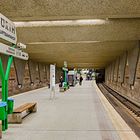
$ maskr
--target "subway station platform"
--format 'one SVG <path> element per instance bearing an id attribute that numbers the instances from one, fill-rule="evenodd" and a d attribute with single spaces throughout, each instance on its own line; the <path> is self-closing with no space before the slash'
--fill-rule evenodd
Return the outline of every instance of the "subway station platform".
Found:
<path id="1" fill-rule="evenodd" d="M 28 92 L 15 96 L 14 95 L 15 103 L 15 107 L 27 102 L 37 102 L 38 112 L 31 114 L 24 119 L 22 124 L 9 124 L 9 129 L 5 133 L 4 131 L 2 140 L 137 140 L 139 139 L 123 120 L 120 116 L 109 103 L 99 90 L 96 85 L 94 81 L 84 81 L 82 86 L 77 85 L 76 87 L 72 87 L 64 93 L 59 93 L 58 86 L 56 89 L 56 96 L 54 100 L 49 99 L 50 95 L 49 92 L 50 92 L 48 88 L 44 88 Z"/>

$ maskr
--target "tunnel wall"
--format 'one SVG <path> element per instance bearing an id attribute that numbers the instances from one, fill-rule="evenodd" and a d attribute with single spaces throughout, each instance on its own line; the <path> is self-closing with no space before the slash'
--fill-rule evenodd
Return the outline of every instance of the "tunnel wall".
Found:
<path id="1" fill-rule="evenodd" d="M 50 66 L 48 64 L 40 63 L 36 62 L 32 60 L 27 61 L 16 59 L 14 59 L 13 63 L 12 63 L 10 72 L 8 88 L 9 90 L 9 94 L 10 96 L 13 95 L 28 91 L 40 88 L 45 87 L 49 85 L 50 77 Z M 61 69 L 57 67 L 56 68 L 56 84 L 57 82 L 58 84 L 61 73 Z M 7 63 L 7 57 L 6 57 L 3 55 L 0 56 L 2 58 L 4 69 Z M 1 80 L 0 82 L 0 87 L 1 85 Z M 1 95 L 0 93 L 0 97 L 1 99 Z"/>
<path id="2" fill-rule="evenodd" d="M 140 105 L 140 43 L 138 42 L 136 47 L 129 51 L 124 52 L 124 54 L 119 57 L 105 68 L 105 81 L 106 85 L 107 85 L 111 88 L 119 93 L 132 101 L 137 104 Z"/>

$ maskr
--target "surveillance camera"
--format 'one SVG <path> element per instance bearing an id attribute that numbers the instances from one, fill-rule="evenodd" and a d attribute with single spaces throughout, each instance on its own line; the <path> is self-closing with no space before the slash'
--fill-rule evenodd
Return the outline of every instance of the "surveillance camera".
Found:
<path id="1" fill-rule="evenodd" d="M 26 49 L 26 45 L 21 43 L 17 43 L 17 47 L 21 49 Z"/>

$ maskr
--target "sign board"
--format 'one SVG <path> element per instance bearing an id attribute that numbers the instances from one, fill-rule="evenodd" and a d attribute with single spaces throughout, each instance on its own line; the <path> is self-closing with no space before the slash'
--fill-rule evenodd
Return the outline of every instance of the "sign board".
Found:
<path id="1" fill-rule="evenodd" d="M 64 67 L 67 67 L 67 61 L 64 61 Z"/>
<path id="2" fill-rule="evenodd" d="M 51 89 L 55 87 L 55 65 L 50 65 L 50 87 Z"/>
<path id="3" fill-rule="evenodd" d="M 64 67 L 63 66 L 62 70 L 67 71 L 68 71 L 68 69 Z"/>
<path id="4" fill-rule="evenodd" d="M 2 39 L 14 44 L 16 44 L 17 40 L 16 32 L 16 28 L 13 22 L 11 21 L 3 15 L 0 13 L 0 39 Z"/>
<path id="5" fill-rule="evenodd" d="M 68 75 L 75 75 L 76 72 L 74 70 L 70 70 L 68 73 Z"/>
<path id="6" fill-rule="evenodd" d="M 2 43 L 0 43 L 0 53 L 8 55 L 11 55 L 17 58 L 25 60 L 28 60 L 29 57 L 27 53 L 23 52 L 21 52 L 23 51 L 9 46 Z"/>

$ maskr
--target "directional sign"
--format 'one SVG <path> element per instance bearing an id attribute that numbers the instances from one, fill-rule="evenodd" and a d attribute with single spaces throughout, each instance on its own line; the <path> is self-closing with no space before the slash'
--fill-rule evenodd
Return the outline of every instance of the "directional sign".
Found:
<path id="1" fill-rule="evenodd" d="M 62 70 L 67 71 L 68 71 L 68 69 L 64 67 L 63 66 Z"/>
<path id="2" fill-rule="evenodd" d="M 2 43 L 0 43 L 0 53 L 8 55 L 11 55 L 17 58 L 25 60 L 28 60 L 29 57 L 27 53 L 23 52 L 23 51 L 9 46 Z"/>
<path id="3" fill-rule="evenodd" d="M 17 40 L 16 32 L 16 28 L 13 22 L 11 21 L 3 15 L 0 13 L 0 38 L 14 44 L 16 44 Z"/>

